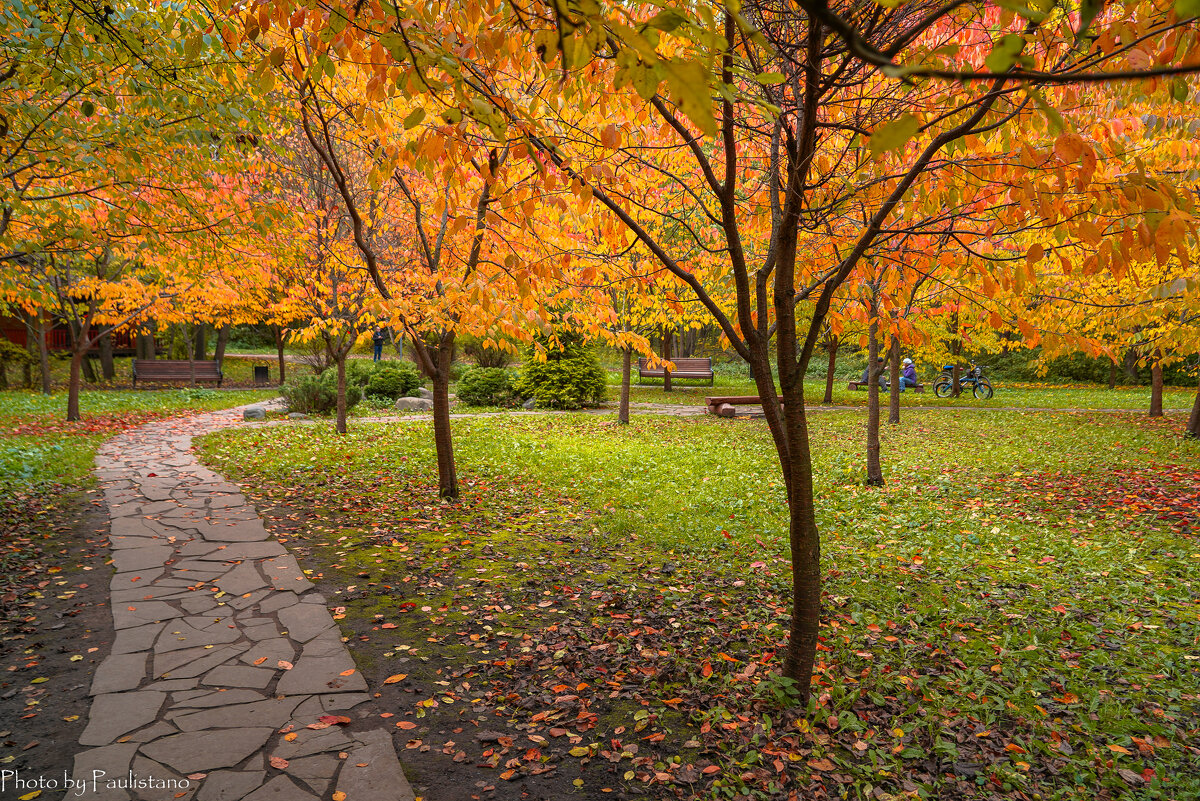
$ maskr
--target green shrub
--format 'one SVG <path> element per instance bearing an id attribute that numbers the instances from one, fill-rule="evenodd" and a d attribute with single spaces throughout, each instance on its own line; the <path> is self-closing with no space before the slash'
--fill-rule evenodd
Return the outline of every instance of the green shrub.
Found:
<path id="1" fill-rule="evenodd" d="M 347 373 L 347 383 L 353 383 L 364 390 L 366 394 L 395 398 L 414 394 L 423 383 L 421 374 L 413 363 L 406 361 L 386 361 L 374 362 L 361 359 L 348 360 Z M 394 377 L 377 380 L 377 376 L 385 372 L 399 375 L 399 394 L 390 394 L 396 390 Z M 375 389 L 371 386 L 373 382 L 377 382 Z"/>
<path id="2" fill-rule="evenodd" d="M 494 367 L 474 367 L 466 371 L 458 383 L 456 389 L 457 398 L 467 406 L 515 406 L 515 398 L 511 374 L 505 369 Z"/>
<path id="3" fill-rule="evenodd" d="M 473 360 L 478 367 L 491 368 L 502 368 L 507 367 L 511 360 L 512 356 L 508 350 L 484 346 L 482 339 L 468 335 L 459 336 L 459 341 L 465 354 Z"/>
<path id="4" fill-rule="evenodd" d="M 537 359 L 535 346 L 530 345 L 520 377 L 514 384 L 515 390 L 520 397 L 532 397 L 538 406 L 559 409 L 577 409 L 587 405 L 599 405 L 605 399 L 606 374 L 592 350 L 584 345 L 582 337 L 572 334 L 559 334 L 557 346 L 548 348 L 545 362 Z"/>
<path id="5" fill-rule="evenodd" d="M 336 409 L 337 401 L 337 374 L 335 368 L 325 370 L 319 377 L 306 374 L 291 379 L 280 389 L 290 411 L 311 414 L 326 414 Z M 346 408 L 350 409 L 362 399 L 362 389 L 348 380 L 346 386 Z"/>
<path id="6" fill-rule="evenodd" d="M 389 368 L 380 370 L 372 375 L 366 386 L 367 395 L 385 397 L 393 400 L 406 394 L 405 387 L 405 377 L 399 370 Z"/>

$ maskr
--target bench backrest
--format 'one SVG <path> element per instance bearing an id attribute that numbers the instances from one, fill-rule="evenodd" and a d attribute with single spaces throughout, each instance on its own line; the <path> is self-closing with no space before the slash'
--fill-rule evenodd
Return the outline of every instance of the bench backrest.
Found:
<path id="1" fill-rule="evenodd" d="M 674 372 L 701 371 L 711 371 L 711 358 L 707 357 L 697 357 L 695 358 L 675 358 L 671 360 L 674 365 Z M 638 362 L 639 371 L 647 369 L 648 361 L 647 357 L 639 357 Z M 654 369 L 660 370 L 664 368 L 660 366 Z"/>
<path id="2" fill-rule="evenodd" d="M 191 377 L 194 365 L 195 375 L 204 375 L 219 376 L 221 372 L 219 362 L 208 360 L 199 360 L 192 362 L 184 360 L 149 360 L 135 359 L 133 365 L 134 372 L 142 377 L 160 376 L 167 377 Z"/>

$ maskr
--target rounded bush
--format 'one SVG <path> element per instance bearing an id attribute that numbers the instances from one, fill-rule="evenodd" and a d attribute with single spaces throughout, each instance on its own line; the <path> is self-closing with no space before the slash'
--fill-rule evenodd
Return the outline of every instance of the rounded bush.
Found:
<path id="1" fill-rule="evenodd" d="M 393 400 L 406 394 L 404 377 L 399 370 L 387 368 L 374 373 L 370 378 L 366 386 L 367 395 L 385 397 Z"/>
<path id="2" fill-rule="evenodd" d="M 537 360 L 534 348 L 530 347 L 520 376 L 513 386 L 520 397 L 532 397 L 538 406 L 559 409 L 575 409 L 591 405 L 598 405 L 604 401 L 607 382 L 605 373 L 593 351 L 583 345 L 581 338 L 575 335 L 560 335 L 558 346 L 547 351 L 545 361 Z"/>
<path id="3" fill-rule="evenodd" d="M 458 383 L 456 389 L 457 398 L 467 406 L 514 406 L 515 397 L 510 373 L 502 368 L 490 367 L 476 367 L 467 370 Z"/>
<path id="4" fill-rule="evenodd" d="M 364 390 L 365 394 L 394 398 L 414 394 L 423 382 L 417 367 L 409 361 L 387 361 L 373 362 L 365 360 L 348 360 L 347 373 L 347 383 L 353 383 Z M 384 372 L 388 372 L 399 375 L 399 394 L 391 394 L 395 389 L 394 383 L 396 379 L 392 377 L 377 382 L 378 391 L 370 386 L 377 376 Z M 383 391 L 386 386 L 387 392 Z"/>
<path id="5" fill-rule="evenodd" d="M 337 378 L 336 369 L 328 369 L 319 376 L 304 374 L 291 379 L 280 389 L 290 411 L 311 414 L 326 414 L 337 409 Z M 362 389 L 347 380 L 346 389 L 346 408 L 350 409 L 362 399 Z"/>

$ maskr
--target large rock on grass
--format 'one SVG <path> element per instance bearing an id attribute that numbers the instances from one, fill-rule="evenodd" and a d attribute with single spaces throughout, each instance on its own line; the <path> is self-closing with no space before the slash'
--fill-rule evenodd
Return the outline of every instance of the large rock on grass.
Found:
<path id="1" fill-rule="evenodd" d="M 422 398 L 401 397 L 396 400 L 394 407 L 397 411 L 430 411 L 433 407 L 433 403 L 432 399 Z"/>

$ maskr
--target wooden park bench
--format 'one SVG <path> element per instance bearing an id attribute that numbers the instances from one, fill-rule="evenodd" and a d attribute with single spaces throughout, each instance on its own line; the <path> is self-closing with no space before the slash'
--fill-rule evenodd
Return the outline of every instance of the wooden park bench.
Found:
<path id="1" fill-rule="evenodd" d="M 675 369 L 671 371 L 671 379 L 707 379 L 712 386 L 714 375 L 711 358 L 704 357 L 702 358 L 676 358 L 672 360 Z M 649 360 L 642 356 L 638 360 L 638 368 L 639 384 L 643 378 L 666 378 L 665 366 L 650 368 L 648 364 Z"/>
<path id="2" fill-rule="evenodd" d="M 867 382 L 852 381 L 847 384 L 849 390 L 854 391 L 867 391 L 869 387 Z M 924 393 L 925 389 L 924 385 L 919 383 L 915 385 L 906 387 L 904 391 L 913 391 L 919 393 Z M 880 389 L 883 390 L 887 387 L 887 383 L 880 383 Z"/>
<path id="3" fill-rule="evenodd" d="M 202 360 L 193 361 L 183 360 L 158 360 L 134 359 L 132 369 L 133 385 L 136 387 L 138 381 L 171 383 L 214 382 L 219 388 L 224 377 L 218 361 Z"/>

